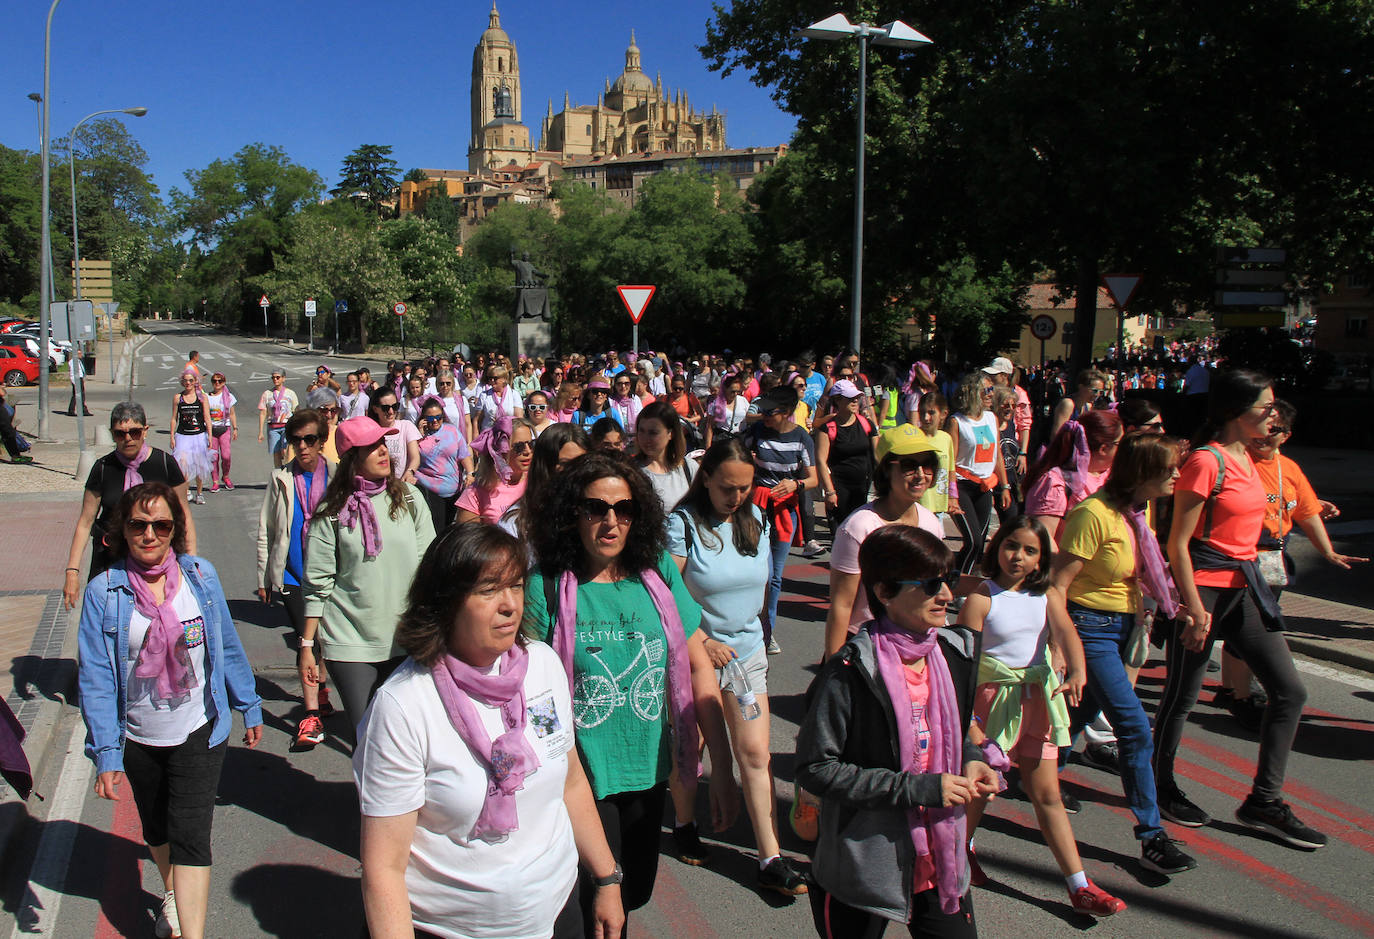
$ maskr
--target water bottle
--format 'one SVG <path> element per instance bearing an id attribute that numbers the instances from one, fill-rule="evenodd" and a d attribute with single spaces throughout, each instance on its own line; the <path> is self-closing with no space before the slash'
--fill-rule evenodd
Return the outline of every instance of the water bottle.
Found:
<path id="1" fill-rule="evenodd" d="M 761 713 L 761 708 L 751 687 L 745 671 L 737 656 L 731 658 L 725 667 L 727 683 L 726 687 L 734 694 L 740 710 L 741 716 L 744 720 L 752 720 L 758 718 Z"/>

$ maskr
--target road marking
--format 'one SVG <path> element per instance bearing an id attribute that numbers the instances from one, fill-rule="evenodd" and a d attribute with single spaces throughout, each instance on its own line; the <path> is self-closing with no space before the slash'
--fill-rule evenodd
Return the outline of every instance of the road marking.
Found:
<path id="1" fill-rule="evenodd" d="M 93 765 L 85 756 L 83 750 L 85 727 L 81 720 L 76 720 L 68 744 L 57 789 L 45 822 L 26 893 L 16 917 L 12 939 L 42 935 L 54 935 L 74 843 L 80 824 L 81 813 L 93 772 Z"/>
<path id="2" fill-rule="evenodd" d="M 1374 691 L 1374 678 L 1300 658 L 1295 656 L 1294 661 L 1296 668 L 1302 672 L 1341 683 L 1366 691 Z"/>

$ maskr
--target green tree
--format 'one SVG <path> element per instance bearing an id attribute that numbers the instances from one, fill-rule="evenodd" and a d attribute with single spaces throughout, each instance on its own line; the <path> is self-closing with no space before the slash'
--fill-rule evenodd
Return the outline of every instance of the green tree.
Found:
<path id="1" fill-rule="evenodd" d="M 12 304 L 36 307 L 39 288 L 40 219 L 40 167 L 38 158 L 31 152 L 0 146 L 0 301 Z"/>
<path id="2" fill-rule="evenodd" d="M 412 168 L 405 173 L 402 181 L 419 182 L 425 182 L 428 178 L 426 172 L 420 168 Z"/>
<path id="3" fill-rule="evenodd" d="M 391 158 L 392 146 L 366 144 L 360 146 L 344 158 L 340 173 L 341 178 L 338 186 L 331 192 L 337 196 L 345 196 L 369 207 L 379 215 L 385 214 L 388 210 L 386 203 L 398 189 L 399 183 L 396 176 L 400 166 Z"/>
<path id="4" fill-rule="evenodd" d="M 495 311 L 480 309 L 473 301 L 475 285 L 480 279 L 480 267 L 471 260 L 460 256 L 456 242 L 434 221 L 411 215 L 384 223 L 380 232 L 381 243 L 395 260 L 404 285 L 403 297 L 415 312 L 407 318 L 407 338 L 411 343 L 450 347 L 459 340 L 477 346 L 504 343 L 503 331 L 510 317 L 496 315 Z"/>

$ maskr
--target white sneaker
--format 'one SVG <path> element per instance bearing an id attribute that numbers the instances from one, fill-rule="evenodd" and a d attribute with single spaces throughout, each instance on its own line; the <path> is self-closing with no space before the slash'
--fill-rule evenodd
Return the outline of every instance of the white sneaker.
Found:
<path id="1" fill-rule="evenodd" d="M 818 542 L 813 539 L 806 542 L 801 551 L 802 556 L 809 559 L 816 557 L 825 552 L 825 549 Z"/>
<path id="2" fill-rule="evenodd" d="M 203 492 L 197 492 L 192 500 L 196 504 L 205 504 L 206 502 Z"/>
<path id="3" fill-rule="evenodd" d="M 155 923 L 155 936 L 159 939 L 180 939 L 181 933 L 175 902 L 174 891 L 168 890 L 164 895 L 160 912 Z"/>
<path id="4" fill-rule="evenodd" d="M 780 647 L 775 638 L 770 636 L 770 637 L 766 645 L 766 653 L 769 655 L 775 655 L 780 654 L 781 650 Z"/>

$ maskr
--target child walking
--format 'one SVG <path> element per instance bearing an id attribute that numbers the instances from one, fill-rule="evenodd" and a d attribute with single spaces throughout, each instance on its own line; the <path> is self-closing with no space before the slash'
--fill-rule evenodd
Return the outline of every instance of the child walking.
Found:
<path id="1" fill-rule="evenodd" d="M 1018 765 L 1023 790 L 1031 801 L 1043 837 L 1064 876 L 1072 906 L 1076 911 L 1104 917 L 1125 910 L 1127 904 L 1098 887 L 1085 874 L 1069 819 L 1061 801 L 1058 779 L 1058 749 L 1070 745 L 1068 703 L 1076 704 L 1085 682 L 1083 651 L 1076 631 L 1053 628 L 1047 614 L 1046 590 L 1050 581 L 1051 545 L 1047 529 L 1031 516 L 1020 516 L 999 527 L 984 556 L 983 573 L 989 577 L 967 599 L 959 615 L 959 623 L 983 634 L 970 738 L 975 744 L 993 743 Z M 970 867 L 975 886 L 986 881 L 973 852 L 972 834 L 986 809 L 986 799 L 976 797 L 967 807 Z M 1047 647 L 1050 634 L 1069 667 L 1062 683 L 1050 665 Z"/>

